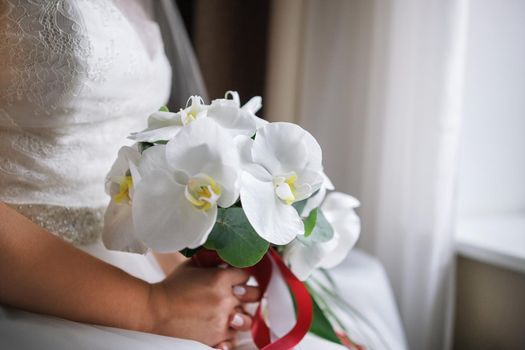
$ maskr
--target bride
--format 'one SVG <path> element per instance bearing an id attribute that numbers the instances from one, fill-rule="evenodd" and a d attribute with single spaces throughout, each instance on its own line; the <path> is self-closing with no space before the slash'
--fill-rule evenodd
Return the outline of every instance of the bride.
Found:
<path id="1" fill-rule="evenodd" d="M 143 130 L 146 117 L 172 98 L 181 106 L 181 97 L 199 92 L 199 77 L 180 21 L 170 1 L 136 0 L 0 0 L 0 304 L 0 344 L 9 349 L 206 349 L 210 346 L 221 349 L 231 349 L 235 346 L 253 348 L 249 342 L 237 340 L 237 333 L 249 330 L 252 321 L 243 304 L 257 301 L 260 296 L 257 288 L 246 285 L 249 276 L 242 270 L 231 268 L 196 268 L 176 254 L 134 254 L 106 250 L 100 240 L 104 209 L 108 200 L 103 188 L 105 175 L 129 132 Z M 302 344 L 302 349 L 341 349 L 341 346 L 308 336 Z M 171 67 L 165 52 L 171 55 Z"/>
<path id="2" fill-rule="evenodd" d="M 12 337 L 0 341 L 9 348 L 28 348 L 28 341 L 47 349 L 79 348 L 78 343 L 88 348 L 142 348 L 150 344 L 168 347 L 205 348 L 196 342 L 98 328 L 22 313 L 18 309 L 50 315 L 74 321 L 194 340 L 223 349 L 232 348 L 235 332 L 250 329 L 252 319 L 243 311 L 242 303 L 258 300 L 258 289 L 244 285 L 249 276 L 238 269 L 197 269 L 175 255 L 155 258 L 151 254 L 144 256 L 106 251 L 98 241 L 103 210 L 107 200 L 103 190 L 104 177 L 126 135 L 141 128 L 146 116 L 166 103 L 170 94 L 171 68 L 165 55 L 158 25 L 153 21 L 154 5 L 152 1 L 27 1 L 2 1 L 2 46 L 0 132 L 0 200 L 5 203 L 0 208 L 0 301 L 11 308 L 3 308 L 2 330 L 13 329 Z"/>

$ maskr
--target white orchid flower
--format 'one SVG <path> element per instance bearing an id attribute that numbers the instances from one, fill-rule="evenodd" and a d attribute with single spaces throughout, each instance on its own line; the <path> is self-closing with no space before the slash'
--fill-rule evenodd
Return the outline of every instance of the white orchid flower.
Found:
<path id="1" fill-rule="evenodd" d="M 148 121 L 148 128 L 141 132 L 131 134 L 128 138 L 129 138 L 138 142 L 146 142 L 167 141 L 174 137 L 183 127 L 200 118 L 205 117 L 209 106 L 204 104 L 202 97 L 198 96 L 191 96 L 188 100 L 185 108 L 176 113 L 165 111 L 158 111 L 149 116 Z"/>
<path id="2" fill-rule="evenodd" d="M 102 240 L 107 249 L 140 253 L 145 253 L 148 249 L 137 237 L 132 218 L 132 205 L 134 183 L 139 177 L 136 169 L 136 165 L 139 161 L 140 155 L 136 149 L 125 146 L 119 150 L 117 159 L 106 177 L 106 193 L 110 195 L 111 199 L 105 213 Z"/>
<path id="3" fill-rule="evenodd" d="M 246 104 L 241 107 L 238 93 L 234 91 L 227 91 L 224 99 L 217 99 L 212 101 L 209 109 L 208 116 L 212 118 L 229 131 L 232 135 L 234 137 L 238 135 L 253 136 L 257 129 L 267 124 L 268 122 L 256 116 L 255 114 L 262 106 L 262 100 L 260 96 L 256 96 L 250 99 Z"/>
<path id="4" fill-rule="evenodd" d="M 279 245 L 287 244 L 297 236 L 304 234 L 304 226 L 301 218 L 292 204 L 307 198 L 320 188 L 323 181 L 322 168 L 322 154 L 320 146 L 312 135 L 297 125 L 289 123 L 270 123 L 258 130 L 254 141 L 246 137 L 236 137 L 237 145 L 240 149 L 244 172 L 242 176 L 241 195 L 241 201 L 246 216 L 257 233 L 268 242 Z"/>
<path id="5" fill-rule="evenodd" d="M 284 259 L 290 267 L 293 273 L 301 280 L 306 280 L 316 268 L 330 268 L 334 267 L 342 262 L 354 246 L 358 239 L 360 232 L 360 220 L 354 209 L 359 206 L 359 201 L 355 198 L 349 195 L 338 192 L 331 192 L 326 197 L 320 208 L 328 222 L 330 223 L 334 231 L 334 235 L 329 241 L 323 242 L 318 242 L 314 240 L 309 241 L 308 238 L 301 239 L 297 239 L 287 245 L 284 254 Z"/>
<path id="6" fill-rule="evenodd" d="M 252 136 L 256 130 L 267 122 L 254 114 L 262 107 L 261 100 L 259 96 L 254 97 L 241 107 L 238 93 L 233 91 L 228 91 L 223 99 L 217 99 L 212 101 L 211 105 L 206 105 L 200 96 L 191 96 L 187 103 L 187 107 L 176 113 L 163 111 L 159 111 L 152 114 L 148 119 L 148 128 L 141 132 L 131 134 L 129 138 L 138 142 L 146 142 L 167 141 L 174 137 L 183 127 L 200 118 L 207 117 L 214 119 L 218 124 L 224 128 L 234 136 L 241 135 Z"/>
<path id="7" fill-rule="evenodd" d="M 323 175 L 323 182 L 319 190 L 315 194 L 308 198 L 304 207 L 301 214 L 302 217 L 308 217 L 312 210 L 319 207 L 325 198 L 328 190 L 331 191 L 335 189 L 334 185 L 325 173 L 323 172 L 322 177 Z"/>
<path id="8" fill-rule="evenodd" d="M 138 168 L 142 178 L 135 188 L 133 208 L 133 219 L 139 237 L 150 247 L 161 252 L 169 252 L 189 248 L 196 248 L 205 242 L 215 223 L 217 215 L 217 207 L 229 207 L 237 201 L 239 194 L 239 157 L 232 138 L 212 118 L 199 118 L 184 128 L 165 146 L 160 145 L 149 148 L 143 154 Z"/>

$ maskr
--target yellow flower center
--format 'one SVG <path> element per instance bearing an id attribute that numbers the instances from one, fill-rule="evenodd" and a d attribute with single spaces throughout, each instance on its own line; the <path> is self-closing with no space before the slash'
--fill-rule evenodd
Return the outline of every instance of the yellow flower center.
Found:
<path id="1" fill-rule="evenodd" d="M 205 174 L 200 174 L 191 178 L 188 182 L 185 189 L 185 195 L 186 199 L 198 209 L 206 211 L 212 207 L 216 203 L 219 198 L 221 194 L 221 189 L 219 184 L 211 177 Z"/>
<path id="2" fill-rule="evenodd" d="M 190 111 L 184 113 L 183 115 L 182 122 L 184 126 L 185 126 L 196 120 L 197 118 L 198 111 L 194 110 L 190 110 Z"/>
<path id="3" fill-rule="evenodd" d="M 294 203 L 296 199 L 296 195 L 297 191 L 296 187 L 297 175 L 294 171 L 289 173 L 281 176 L 275 176 L 273 181 L 275 189 L 276 194 L 282 201 L 288 205 L 290 205 Z"/>
<path id="4" fill-rule="evenodd" d="M 181 109 L 181 123 L 185 126 L 196 120 L 199 114 L 203 110 L 202 106 L 204 102 L 201 97 L 197 96 L 191 96 L 188 101 L 186 109 Z M 192 104 L 188 107 L 189 102 Z"/>
<path id="5" fill-rule="evenodd" d="M 125 201 L 129 203 L 131 201 L 130 192 L 130 188 L 132 188 L 133 184 L 132 177 L 128 175 L 129 176 L 123 176 L 122 179 L 119 184 L 119 192 L 115 195 L 113 196 L 113 200 L 117 203 L 121 204 L 124 200 Z"/>

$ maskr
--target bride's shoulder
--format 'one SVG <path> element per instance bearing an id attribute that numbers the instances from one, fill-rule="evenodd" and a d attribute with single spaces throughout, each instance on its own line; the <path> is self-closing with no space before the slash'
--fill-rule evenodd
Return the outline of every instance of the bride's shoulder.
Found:
<path id="1" fill-rule="evenodd" d="M 89 58 L 89 54 L 96 49 L 94 41 L 100 42 L 104 37 L 116 31 L 121 32 L 123 27 L 127 29 L 128 23 L 124 9 L 132 8 L 137 1 L 128 0 L 124 5 L 117 6 L 120 2 L 114 2 L 106 0 L 1 0 L 0 5 L 0 34 L 3 44 L 0 49 L 5 50 L 19 49 L 25 51 L 50 53 L 56 55 L 65 54 L 74 55 L 78 59 Z M 44 54 L 39 55 L 32 55 L 31 59 L 46 58 Z"/>
<path id="2" fill-rule="evenodd" d="M 0 0 L 0 101 L 0 125 L 5 124 L 3 116 L 8 115 L 19 125 L 40 125 L 47 126 L 60 125 L 65 120 L 73 123 L 103 119 L 107 117 L 103 110 L 114 116 L 114 100 L 119 101 L 124 97 L 129 100 L 129 90 L 138 95 L 145 80 L 157 83 L 169 74 L 169 66 L 162 51 L 162 38 L 145 11 L 147 0 Z M 124 91 L 118 89 L 123 86 L 135 87 Z"/>
<path id="3" fill-rule="evenodd" d="M 2 18 L 2 22 L 0 34 L 5 38 L 4 43 L 10 48 L 23 46 L 21 47 L 28 49 L 24 44 L 32 43 L 32 47 L 39 43 L 42 44 L 40 48 L 56 50 L 55 52 L 61 52 L 68 49 L 74 49 L 82 37 L 82 35 L 85 31 L 84 18 L 84 12 L 81 7 L 81 2 L 63 0 L 41 1 L 19 0 L 3 0 L 0 5 L 0 18 Z"/>
<path id="4" fill-rule="evenodd" d="M 98 81 L 104 69 L 115 55 L 112 44 L 116 40 L 105 34 L 112 31 L 112 26 L 119 26 L 118 15 L 111 1 L 99 0 L 0 0 L 0 58 L 0 105 L 7 107 L 7 113 L 17 110 L 15 106 L 22 106 L 24 111 L 31 110 L 33 115 L 56 115 L 64 105 L 64 101 L 71 101 L 79 95 L 89 81 Z M 22 118 L 17 112 L 17 119 Z"/>
<path id="5" fill-rule="evenodd" d="M 11 72 L 23 73 L 23 69 L 36 74 L 43 69 L 58 69 L 67 67 L 70 74 L 85 60 L 89 57 L 90 47 L 85 22 L 85 13 L 80 6 L 81 2 L 70 0 L 37 1 L 33 0 L 1 0 L 0 15 L 1 20 L 0 33 L 3 44 L 0 48 L 0 53 L 5 60 L 1 68 L 6 68 Z"/>
<path id="6" fill-rule="evenodd" d="M 117 59 L 122 45 L 133 46 L 137 28 L 131 29 L 130 20 L 146 15 L 138 11 L 130 11 L 137 3 L 148 2 L 144 0 L 109 1 L 105 0 L 0 0 L 0 57 L 2 57 L 0 76 L 4 81 L 10 79 L 13 72 L 27 70 L 16 77 L 18 81 L 27 73 L 44 75 L 48 73 L 53 75 L 52 80 L 56 81 L 73 76 L 83 75 L 93 79 L 97 78 L 95 73 Z M 39 73 L 43 69 L 47 73 Z M 59 73 L 55 77 L 54 72 Z"/>
<path id="7" fill-rule="evenodd" d="M 3 60 L 0 64 L 0 103 L 10 111 L 15 106 L 23 106 L 24 110 L 31 109 L 43 116 L 66 95 L 74 95 L 78 90 L 82 77 L 86 74 L 91 53 L 91 47 L 87 34 L 85 23 L 85 15 L 77 1 L 69 0 L 1 0 L 0 5 L 0 56 Z"/>

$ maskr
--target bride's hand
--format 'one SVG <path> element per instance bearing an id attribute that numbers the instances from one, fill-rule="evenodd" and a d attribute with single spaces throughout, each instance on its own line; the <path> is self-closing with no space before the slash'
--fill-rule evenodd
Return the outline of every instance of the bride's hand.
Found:
<path id="1" fill-rule="evenodd" d="M 245 285 L 249 277 L 248 273 L 244 270 L 232 268 L 201 268 L 193 266 L 189 260 L 176 268 L 164 281 L 152 285 L 150 297 L 151 312 L 150 332 L 170 336 L 196 340 L 211 346 L 231 347 L 236 331 L 245 331 L 250 329 L 252 321 L 250 316 L 242 312 L 242 303 L 258 301 L 260 292 L 257 288 Z"/>

